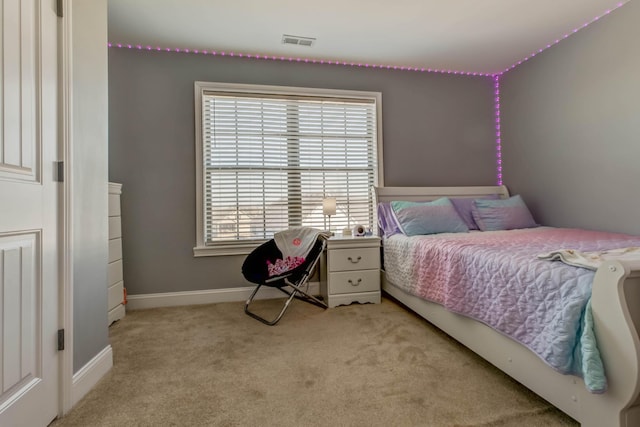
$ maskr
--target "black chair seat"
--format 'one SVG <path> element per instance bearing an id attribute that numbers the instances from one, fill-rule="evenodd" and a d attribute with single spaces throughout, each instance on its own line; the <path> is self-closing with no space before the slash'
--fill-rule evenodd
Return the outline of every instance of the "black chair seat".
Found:
<path id="1" fill-rule="evenodd" d="M 278 248 L 273 238 L 259 246 L 250 253 L 245 260 L 242 267 L 242 274 L 249 282 L 258 284 L 246 302 L 244 312 L 250 316 L 268 325 L 274 325 L 281 319 L 293 297 L 326 309 L 328 305 L 300 288 L 309 282 L 308 281 L 327 244 L 323 238 L 319 237 L 307 255 L 303 263 L 296 267 L 279 275 L 269 276 L 268 263 L 275 264 L 277 260 L 282 259 L 282 253 Z M 269 321 L 250 311 L 249 307 L 261 286 L 267 286 L 276 288 L 289 296 L 280 312 L 273 320 Z"/>

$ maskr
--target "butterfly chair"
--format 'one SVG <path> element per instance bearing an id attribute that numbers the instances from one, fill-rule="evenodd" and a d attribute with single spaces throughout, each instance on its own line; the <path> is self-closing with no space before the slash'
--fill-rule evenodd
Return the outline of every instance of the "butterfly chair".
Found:
<path id="1" fill-rule="evenodd" d="M 315 243 L 305 258 L 303 263 L 285 272 L 275 275 L 269 275 L 269 264 L 275 264 L 277 260 L 282 258 L 282 253 L 278 248 L 273 238 L 258 247 L 248 255 L 243 264 L 242 269 L 243 276 L 249 281 L 257 284 L 250 297 L 246 302 L 244 312 L 250 316 L 268 325 L 275 325 L 283 316 L 289 305 L 294 298 L 310 303 L 325 309 L 328 308 L 327 304 L 302 289 L 303 285 L 308 285 L 308 281 L 326 246 L 325 238 L 318 237 Z M 270 321 L 250 311 L 249 307 L 261 286 L 277 288 L 288 296 L 288 297 L 278 315 Z"/>

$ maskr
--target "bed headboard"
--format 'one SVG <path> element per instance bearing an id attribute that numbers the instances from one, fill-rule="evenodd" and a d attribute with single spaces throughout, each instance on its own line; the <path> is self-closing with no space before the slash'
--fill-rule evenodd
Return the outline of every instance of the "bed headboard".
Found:
<path id="1" fill-rule="evenodd" d="M 509 197 L 509 192 L 505 185 L 500 186 L 479 186 L 457 187 L 374 187 L 376 196 L 377 202 L 388 202 L 396 200 L 407 201 L 428 201 L 437 199 L 443 197 L 460 197 L 477 198 L 495 195 L 503 199 Z"/>

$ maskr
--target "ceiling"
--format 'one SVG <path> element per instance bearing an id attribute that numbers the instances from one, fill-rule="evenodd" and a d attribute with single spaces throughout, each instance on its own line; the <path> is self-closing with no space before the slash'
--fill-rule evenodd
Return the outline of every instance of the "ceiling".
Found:
<path id="1" fill-rule="evenodd" d="M 109 0 L 109 42 L 165 48 L 185 48 L 212 51 L 336 61 L 491 74 L 503 71 L 588 23 L 625 3 L 617 0 L 316 0 L 312 3 L 287 0 Z M 311 47 L 282 44 L 283 34 L 316 39 Z"/>

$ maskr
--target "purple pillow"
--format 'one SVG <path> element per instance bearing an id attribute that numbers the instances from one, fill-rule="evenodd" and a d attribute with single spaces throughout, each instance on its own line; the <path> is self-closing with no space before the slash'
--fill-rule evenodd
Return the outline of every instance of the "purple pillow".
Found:
<path id="1" fill-rule="evenodd" d="M 481 231 L 488 231 L 505 230 L 527 228 L 537 227 L 538 225 L 534 220 L 529 210 L 521 197 L 517 195 L 508 199 L 490 200 L 486 200 L 478 199 L 474 200 L 472 211 L 473 217 Z"/>
<path id="2" fill-rule="evenodd" d="M 380 231 L 380 235 L 386 238 L 391 236 L 395 234 L 402 234 L 402 230 L 400 228 L 392 208 L 389 202 L 379 202 L 378 205 L 377 216 L 378 214 L 378 226 Z"/>
<path id="3" fill-rule="evenodd" d="M 456 210 L 467 226 L 471 230 L 477 230 L 479 229 L 473 217 L 472 210 L 474 202 L 474 198 L 450 198 Z M 485 196 L 479 199 L 498 200 L 499 196 L 495 195 Z"/>

